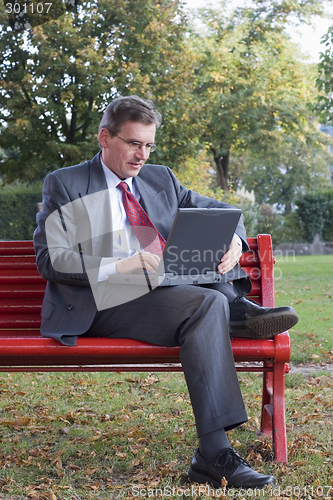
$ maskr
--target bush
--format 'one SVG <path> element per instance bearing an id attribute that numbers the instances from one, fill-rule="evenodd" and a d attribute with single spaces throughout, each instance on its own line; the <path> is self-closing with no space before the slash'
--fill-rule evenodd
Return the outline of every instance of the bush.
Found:
<path id="1" fill-rule="evenodd" d="M 329 241 L 333 235 L 333 224 L 332 220 L 333 208 L 333 190 L 327 190 L 304 194 L 296 200 L 297 208 L 297 213 L 301 222 L 301 224 L 305 241 L 312 243 L 316 235 L 319 234 L 325 241 Z"/>
<path id="2" fill-rule="evenodd" d="M 258 234 L 270 234 L 272 237 L 272 242 L 276 245 L 282 243 L 294 243 L 304 241 L 302 229 L 299 217 L 296 213 L 291 213 L 287 215 L 279 214 L 274 211 L 273 207 L 267 204 L 260 205 L 255 203 L 253 204 L 244 198 L 239 201 L 236 205 L 243 210 L 245 226 L 246 227 L 248 236 L 254 236 Z"/>
<path id="3" fill-rule="evenodd" d="M 281 217 L 282 223 L 278 231 L 278 236 L 276 244 L 283 243 L 297 243 L 304 242 L 303 234 L 303 230 L 301 224 L 300 218 L 296 212 L 293 212 L 288 214 Z"/>
<path id="4" fill-rule="evenodd" d="M 274 212 L 272 206 L 266 204 L 262 204 L 259 208 L 259 215 L 257 225 L 257 234 L 271 234 L 274 245 L 280 243 L 281 235 L 281 231 L 279 231 L 281 227 L 282 221 L 281 215 Z"/>
<path id="5" fill-rule="evenodd" d="M 245 198 L 239 198 L 239 200 L 234 200 L 230 199 L 230 201 L 226 199 L 224 200 L 232 204 L 233 204 L 242 210 L 244 219 L 244 223 L 248 237 L 255 237 L 258 233 L 258 219 L 260 211 L 259 204 L 253 203 L 249 200 Z"/>
<path id="6" fill-rule="evenodd" d="M 12 185 L 0 186 L 0 240 L 28 240 L 32 239 L 33 233 L 36 227 L 36 213 L 37 211 L 36 204 L 42 200 L 42 183 L 26 185 Z"/>
<path id="7" fill-rule="evenodd" d="M 326 242 L 333 242 L 333 189 L 324 192 L 325 195 L 328 202 L 328 210 L 327 217 L 324 223 L 322 231 L 322 240 Z"/>

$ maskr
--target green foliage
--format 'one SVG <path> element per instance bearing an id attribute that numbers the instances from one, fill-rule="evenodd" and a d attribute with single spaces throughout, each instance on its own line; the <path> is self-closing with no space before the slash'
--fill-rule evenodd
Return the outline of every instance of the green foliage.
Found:
<path id="1" fill-rule="evenodd" d="M 303 189 L 309 189 L 313 182 L 328 182 L 326 138 L 318 132 L 312 116 L 310 105 L 316 92 L 314 84 L 315 74 L 308 65 L 302 62 L 298 48 L 290 40 L 285 28 L 288 17 L 292 15 L 299 19 L 310 16 L 310 12 L 317 13 L 322 9 L 321 2 L 308 2 L 302 11 L 299 2 L 258 2 L 252 2 L 251 8 L 239 9 L 229 15 L 226 9 L 206 8 L 201 11 L 202 31 L 196 30 L 193 40 L 199 57 L 197 96 L 205 111 L 202 118 L 205 129 L 204 135 L 215 161 L 219 185 L 225 191 L 230 189 L 230 179 L 234 189 L 240 182 L 250 191 L 254 189 L 258 203 L 286 205 L 289 210 L 295 194 Z"/>
<path id="2" fill-rule="evenodd" d="M 47 172 L 85 160 L 98 152 L 97 131 L 102 112 L 111 99 L 119 95 L 139 94 L 155 101 L 165 118 L 157 139 L 161 145 L 154 156 L 159 162 L 177 166 L 181 158 L 196 150 L 198 125 L 193 124 L 195 108 L 190 92 L 193 70 L 194 56 L 185 45 L 186 20 L 179 1 L 164 0 L 160 2 L 147 0 L 142 11 L 142 3 L 135 0 L 111 2 L 107 0 L 82 1 L 75 11 L 67 12 L 59 18 L 24 32 L 15 32 L 10 29 L 4 13 L 0 14 L 0 80 L 2 91 L 0 95 L 0 120 L 1 146 L 6 153 L 0 167 L 8 183 L 16 179 L 27 180 L 43 178 Z"/>
<path id="3" fill-rule="evenodd" d="M 273 240 L 275 244 L 284 243 L 298 243 L 304 241 L 303 233 L 301 223 L 298 215 L 295 211 L 290 213 L 284 214 L 281 218 L 282 222 L 280 227 L 275 234 L 275 240 Z"/>
<path id="4" fill-rule="evenodd" d="M 329 218 L 332 213 L 333 190 L 328 191 L 319 191 L 302 195 L 296 201 L 298 207 L 297 211 L 301 224 L 305 241 L 312 243 L 316 234 L 322 235 L 322 233 L 325 225 L 326 236 L 332 235 L 332 219 Z"/>
<path id="5" fill-rule="evenodd" d="M 254 190 L 258 203 L 277 204 L 280 208 L 290 212 L 295 198 L 299 193 L 305 192 L 315 189 L 322 189 L 330 185 L 328 164 L 332 163 L 331 154 L 327 151 L 328 139 L 322 134 L 321 139 L 311 126 L 303 128 L 302 136 L 299 140 L 283 131 L 278 130 L 276 134 L 277 144 L 269 146 L 263 142 L 259 144 L 263 150 L 249 151 L 243 158 L 244 170 L 242 181 L 248 190 Z"/>
<path id="6" fill-rule="evenodd" d="M 182 173 L 186 168 L 195 176 L 190 158 L 196 158 L 207 146 L 215 161 L 219 192 L 209 183 L 215 198 L 240 185 L 255 191 L 257 202 L 285 207 L 290 211 L 294 197 L 300 192 L 326 187 L 329 158 L 327 150 L 327 137 L 317 132 L 316 124 L 312 122 L 311 108 L 316 92 L 313 82 L 316 76 L 311 67 L 303 62 L 298 48 L 291 42 L 286 30 L 288 18 L 308 23 L 313 15 L 322 15 L 323 0 L 271 1 L 254 0 L 250 6 L 230 11 L 230 0 L 218 8 L 207 8 L 193 14 L 192 26 L 184 12 L 182 0 L 147 0 L 142 14 L 142 3 L 137 0 L 94 0 L 90 2 L 85 0 L 58 18 L 24 32 L 10 30 L 4 11 L 0 9 L 0 87 L 0 173 L 8 183 L 18 179 L 25 181 L 43 179 L 48 172 L 92 157 L 98 150 L 97 129 L 101 114 L 112 98 L 121 95 L 138 94 L 153 100 L 164 117 L 156 138 L 159 147 L 152 157 L 153 162 L 165 164 Z"/>
<path id="7" fill-rule="evenodd" d="M 298 215 L 294 212 L 287 214 L 281 214 L 274 211 L 272 206 L 266 204 L 258 205 L 259 213 L 256 226 L 256 234 L 270 234 L 272 237 L 272 241 L 275 246 L 281 243 L 295 243 L 303 241 L 303 234 L 302 229 Z"/>
<path id="8" fill-rule="evenodd" d="M 177 178 L 184 186 L 205 196 L 217 199 L 238 207 L 243 211 L 244 221 L 248 236 L 254 236 L 258 233 L 257 228 L 258 220 L 259 206 L 249 200 L 238 195 L 232 191 L 225 193 L 216 185 L 216 176 L 211 164 L 207 161 L 206 152 L 204 151 L 195 159 L 187 159 L 181 168 L 177 170 Z"/>
<path id="9" fill-rule="evenodd" d="M 244 220 L 244 224 L 247 232 L 247 236 L 250 237 L 256 236 L 258 233 L 258 220 L 260 209 L 259 204 L 255 203 L 244 197 L 239 196 L 233 192 L 227 192 L 223 198 L 223 202 L 224 201 L 231 204 L 236 206 L 241 209 L 243 214 Z"/>
<path id="10" fill-rule="evenodd" d="M 239 202 L 235 205 L 242 210 L 243 213 L 245 228 L 246 226 L 247 236 L 251 237 L 256 236 L 260 232 L 258 229 L 258 217 L 260 208 L 257 203 L 253 203 L 249 200 L 245 198 L 241 198 Z M 266 232 L 268 231 L 263 231 Z"/>
<path id="11" fill-rule="evenodd" d="M 241 209 L 243 213 L 244 221 L 248 236 L 254 236 L 258 234 L 271 234 L 274 245 L 281 243 L 294 243 L 304 241 L 303 227 L 300 219 L 298 213 L 294 212 L 283 214 L 277 213 L 271 205 L 265 204 L 254 203 L 248 199 L 237 194 L 233 191 L 228 191 L 224 193 L 219 187 L 216 187 L 216 178 L 214 170 L 207 160 L 205 150 L 195 159 L 188 158 L 183 165 L 177 171 L 177 177 L 180 182 L 189 189 L 193 190 L 203 195 L 224 201 Z M 331 234 L 332 224 L 330 226 L 330 221 L 333 217 L 329 217 L 325 222 L 323 232 L 326 231 L 325 235 Z"/>
<path id="12" fill-rule="evenodd" d="M 219 187 L 214 186 L 215 174 L 214 170 L 208 161 L 207 162 L 206 152 L 202 151 L 195 159 L 191 158 L 186 158 L 183 164 L 177 168 L 176 176 L 180 183 L 189 189 L 197 192 L 204 196 L 210 197 L 218 200 L 222 200 L 223 192 Z"/>
<path id="13" fill-rule="evenodd" d="M 260 211 L 258 219 L 257 228 L 258 233 L 265 234 L 265 233 L 273 235 L 280 226 L 281 225 L 280 218 L 279 214 L 275 213 L 270 205 L 264 204 L 260 206 Z M 274 243 L 274 238 L 273 241 Z"/>
<path id="14" fill-rule="evenodd" d="M 314 108 L 318 115 L 319 114 L 322 123 L 329 125 L 333 125 L 333 46 L 333 25 L 322 39 L 322 45 L 324 46 L 324 50 L 320 55 L 320 62 L 318 66 L 318 76 L 316 83 L 319 93 L 316 104 Z"/>
<path id="15" fill-rule="evenodd" d="M 42 183 L 36 183 L 29 185 L 22 185 L 0 186 L 0 240 L 31 240 L 36 226 L 36 215 L 37 211 L 36 204 L 42 201 Z"/>

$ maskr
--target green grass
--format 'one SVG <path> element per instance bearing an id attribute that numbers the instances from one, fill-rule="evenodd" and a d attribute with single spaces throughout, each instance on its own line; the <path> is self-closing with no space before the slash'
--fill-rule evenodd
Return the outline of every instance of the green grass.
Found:
<path id="1" fill-rule="evenodd" d="M 0 375 L 0 500 L 124 500 L 136 498 L 185 499 L 207 500 L 216 497 L 214 490 L 192 489 L 186 478 L 190 461 L 197 444 L 193 415 L 183 374 L 112 374 L 104 373 L 84 374 L 21 373 Z M 332 360 L 332 296 L 333 256 L 280 259 L 276 264 L 276 305 L 292 304 L 300 316 L 300 321 L 292 333 L 292 362 L 323 362 L 323 371 L 312 375 L 295 374 L 286 376 L 286 404 L 289 462 L 285 465 L 272 463 L 272 448 L 270 439 L 257 434 L 259 430 L 261 374 L 240 374 L 240 383 L 250 420 L 240 428 L 228 433 L 233 446 L 260 472 L 273 474 L 279 483 L 275 489 L 253 496 L 253 492 L 232 492 L 221 498 L 229 500 L 248 500 L 259 497 L 268 500 L 327 500 L 333 498 L 333 376 L 326 371 L 324 364 Z"/>
<path id="2" fill-rule="evenodd" d="M 291 359 L 293 363 L 316 362 L 332 362 L 333 358 L 333 255 L 311 256 L 290 256 L 277 259 L 275 266 L 275 275 L 276 305 L 292 305 L 298 314 L 300 319 L 298 324 L 290 331 L 292 342 L 292 354 Z"/>
<path id="3" fill-rule="evenodd" d="M 37 374 L 4 374 L 0 379 L 1 398 L 0 407 L 0 424 L 2 448 L 0 454 L 0 499 L 13 500 L 41 499 L 48 500 L 71 500 L 148 498 L 149 490 L 158 489 L 164 493 L 153 498 L 166 498 L 173 487 L 185 493 L 190 486 L 185 478 L 193 452 L 197 445 L 193 416 L 183 374 Z M 286 398 L 286 409 L 288 421 L 288 435 L 289 463 L 285 465 L 271 463 L 272 449 L 270 439 L 257 436 L 259 428 L 261 374 L 241 374 L 240 381 L 250 419 L 244 426 L 229 433 L 232 444 L 258 471 L 274 474 L 279 484 L 273 492 L 266 491 L 260 498 L 297 498 L 288 494 L 296 488 L 320 493 L 319 487 L 333 488 L 332 420 L 333 414 L 333 378 L 324 373 L 314 377 L 305 377 L 299 374 L 287 377 Z M 196 489 L 193 498 L 207 499 L 211 497 Z M 251 498 L 247 495 L 237 496 L 235 491 L 229 498 Z M 311 498 L 330 498 L 330 494 L 318 495 Z M 297 497 L 306 500 L 311 499 L 305 495 Z"/>

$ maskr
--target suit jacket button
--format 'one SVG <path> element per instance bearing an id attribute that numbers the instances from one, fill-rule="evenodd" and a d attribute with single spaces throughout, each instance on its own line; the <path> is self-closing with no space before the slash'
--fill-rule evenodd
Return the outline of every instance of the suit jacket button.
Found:
<path id="1" fill-rule="evenodd" d="M 69 310 L 70 310 L 74 307 L 70 304 L 69 304 L 66 306 L 68 311 Z"/>

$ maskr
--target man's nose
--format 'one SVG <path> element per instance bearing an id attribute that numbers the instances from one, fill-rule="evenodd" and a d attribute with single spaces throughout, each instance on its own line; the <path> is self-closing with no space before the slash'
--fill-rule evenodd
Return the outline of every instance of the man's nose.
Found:
<path id="1" fill-rule="evenodd" d="M 149 148 L 145 147 L 147 146 L 142 146 L 136 150 L 136 154 L 139 159 L 145 161 L 148 159 L 150 152 Z"/>

